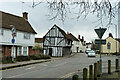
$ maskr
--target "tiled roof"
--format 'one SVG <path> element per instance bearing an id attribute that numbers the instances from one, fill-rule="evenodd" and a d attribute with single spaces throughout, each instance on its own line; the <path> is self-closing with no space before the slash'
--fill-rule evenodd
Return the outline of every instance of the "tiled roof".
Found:
<path id="1" fill-rule="evenodd" d="M 43 38 L 35 38 L 35 42 L 40 43 L 44 42 L 43 41 Z"/>
<path id="2" fill-rule="evenodd" d="M 65 38 L 66 36 L 66 38 L 71 40 L 67 34 L 66 34 L 64 30 L 63 30 L 55 24 L 54 27 L 55 25 L 64 36 Z"/>
<path id="3" fill-rule="evenodd" d="M 69 39 L 71 39 L 73 41 L 79 41 L 73 34 L 69 33 L 67 35 Z"/>
<path id="4" fill-rule="evenodd" d="M 25 32 L 32 33 L 36 34 L 36 33 L 32 27 L 27 20 L 26 20 L 22 17 L 11 14 L 0 11 L 0 15 L 2 16 L 2 19 L 0 19 L 0 23 L 2 27 L 3 28 L 7 29 L 11 29 L 10 25 L 14 25 L 16 29 L 17 30 Z"/>

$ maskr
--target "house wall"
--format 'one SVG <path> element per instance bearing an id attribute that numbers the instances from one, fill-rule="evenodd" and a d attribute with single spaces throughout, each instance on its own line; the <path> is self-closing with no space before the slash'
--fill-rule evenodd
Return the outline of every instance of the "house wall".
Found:
<path id="1" fill-rule="evenodd" d="M 80 51 L 85 52 L 86 48 L 86 45 L 85 47 L 79 39 L 80 43 Z"/>
<path id="2" fill-rule="evenodd" d="M 71 51 L 69 47 L 63 47 L 62 54 L 63 52 L 63 56 L 67 56 L 71 54 Z"/>
<path id="3" fill-rule="evenodd" d="M 106 39 L 106 44 L 105 45 L 101 45 L 101 52 L 104 53 L 109 53 L 109 50 L 107 48 L 107 43 L 110 42 L 111 44 L 110 54 L 111 53 L 116 53 L 116 40 L 111 37 L 110 37 Z M 117 52 L 120 52 L 120 47 L 119 44 L 120 44 L 117 40 Z"/>
<path id="4" fill-rule="evenodd" d="M 35 34 L 29 33 L 27 34 L 30 34 L 30 39 L 25 39 L 24 37 L 24 33 L 27 33 L 25 32 L 19 31 L 18 30 L 16 34 L 14 46 L 16 46 L 14 48 L 13 50 L 13 43 L 12 45 L 11 39 L 12 41 L 12 34 L 11 30 L 2 28 L 3 30 L 3 36 L 1 33 L 1 27 L 0 29 L 0 35 L 1 41 L 0 39 L 0 44 L 2 47 L 2 51 L 3 51 L 2 55 L 5 56 L 12 56 L 13 55 L 13 51 L 14 50 L 15 54 L 14 55 L 15 58 L 17 55 L 19 56 L 20 55 L 27 55 L 25 56 L 29 55 L 28 50 L 29 45 L 30 46 L 34 46 L 35 38 Z M 26 48 L 27 53 L 25 54 L 23 54 L 24 49 L 23 48 L 26 47 L 27 49 Z M 21 53 L 19 55 L 18 53 L 19 51 L 19 47 L 21 47 L 22 49 Z"/>
<path id="5" fill-rule="evenodd" d="M 30 48 L 29 46 L 28 55 L 33 55 L 42 53 L 42 51 L 40 50 L 33 50 L 31 46 Z"/>
<path id="6" fill-rule="evenodd" d="M 59 30 L 57 27 L 52 27 L 54 28 L 51 28 L 47 34 L 45 36 L 43 40 L 44 40 L 44 45 L 43 43 L 44 48 L 44 52 L 43 50 L 44 54 L 50 55 L 50 51 L 49 51 L 51 47 L 52 51 L 52 56 L 63 56 L 64 52 L 63 54 L 63 47 L 67 46 L 71 46 L 72 42 L 70 41 L 69 43 L 69 39 L 68 41 Z"/>
<path id="7" fill-rule="evenodd" d="M 36 46 L 43 48 L 43 43 L 35 43 L 35 47 Z"/>
<path id="8" fill-rule="evenodd" d="M 43 51 L 39 50 L 33 50 L 32 47 L 28 47 L 27 50 L 27 54 L 25 55 L 23 53 L 23 46 L 22 49 L 21 54 L 18 54 L 19 49 L 17 49 L 21 46 L 13 46 L 15 47 L 15 51 L 14 58 L 16 58 L 16 56 L 20 56 L 21 55 L 27 56 L 37 54 L 39 54 Z M 0 56 L 12 56 L 11 52 L 13 47 L 12 46 L 4 45 L 2 47 L 2 52 L 1 50 L 2 55 Z"/>
<path id="9" fill-rule="evenodd" d="M 29 33 L 30 35 L 30 39 L 24 39 L 24 33 L 26 32 L 19 31 L 18 30 L 16 35 L 17 35 L 15 38 L 15 44 L 14 45 L 28 46 L 34 46 L 35 38 L 35 34 Z M 11 41 L 12 39 L 12 34 L 11 30 L 7 29 L 3 29 L 2 27 L 3 31 L 3 35 L 0 34 L 0 38 L 2 38 L 2 40 L 0 40 L 0 45 L 13 45 Z M 0 30 L 1 32 L 1 27 Z"/>
<path id="10" fill-rule="evenodd" d="M 11 47 L 13 46 L 2 46 L 2 50 L 1 53 L 2 51 L 2 56 L 11 56 Z"/>
<path id="11" fill-rule="evenodd" d="M 80 52 L 81 48 L 80 47 L 80 42 L 78 41 L 73 41 L 72 43 L 72 47 L 71 48 L 72 52 L 76 52 L 74 53 Z M 77 50 L 78 47 L 78 52 Z"/>

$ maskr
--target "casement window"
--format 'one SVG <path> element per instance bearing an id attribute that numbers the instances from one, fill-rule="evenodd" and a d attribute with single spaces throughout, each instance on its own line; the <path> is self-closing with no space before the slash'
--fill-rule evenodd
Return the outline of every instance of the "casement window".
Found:
<path id="1" fill-rule="evenodd" d="M 23 47 L 23 55 L 26 56 L 28 55 L 28 47 Z"/>
<path id="2" fill-rule="evenodd" d="M 30 39 L 30 34 L 28 33 L 24 33 L 24 39 Z"/>
<path id="3" fill-rule="evenodd" d="M 16 55 L 22 55 L 22 47 L 18 47 L 18 54 Z"/>
<path id="4" fill-rule="evenodd" d="M 2 29 L 0 29 L 0 35 L 4 35 L 4 30 Z"/>

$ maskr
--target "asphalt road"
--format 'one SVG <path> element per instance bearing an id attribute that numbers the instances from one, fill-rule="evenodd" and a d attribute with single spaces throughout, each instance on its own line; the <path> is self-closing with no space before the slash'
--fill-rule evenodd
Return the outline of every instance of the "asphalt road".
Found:
<path id="1" fill-rule="evenodd" d="M 2 77 L 5 78 L 65 78 L 69 77 L 74 74 L 77 73 L 81 73 L 83 69 L 84 68 L 89 66 L 89 64 L 92 64 L 98 61 L 99 59 L 99 55 L 98 55 L 95 57 L 86 57 L 88 56 L 84 53 L 79 53 L 74 56 L 69 58 L 67 58 L 65 57 L 54 61 L 48 62 L 37 64 L 21 67 L 13 69 L 6 70 L 2 71 Z M 102 56 L 102 59 L 105 64 L 109 59 L 113 61 L 114 62 L 117 57 L 115 56 Z M 82 76 L 82 74 L 79 75 Z"/>

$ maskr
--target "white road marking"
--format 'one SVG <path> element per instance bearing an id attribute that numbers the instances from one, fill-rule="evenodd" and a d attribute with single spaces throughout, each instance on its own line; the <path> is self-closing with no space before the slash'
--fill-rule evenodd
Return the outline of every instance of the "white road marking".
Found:
<path id="1" fill-rule="evenodd" d="M 24 76 L 22 75 L 28 74 L 39 71 L 42 71 L 46 69 L 46 68 L 42 69 L 29 72 L 22 74 L 24 73 L 21 74 L 9 77 L 7 78 L 14 78 L 20 76 Z"/>
<path id="2" fill-rule="evenodd" d="M 36 67 L 30 67 L 24 70 L 29 70 L 34 68 Z"/>

